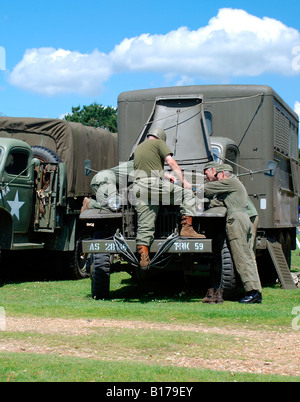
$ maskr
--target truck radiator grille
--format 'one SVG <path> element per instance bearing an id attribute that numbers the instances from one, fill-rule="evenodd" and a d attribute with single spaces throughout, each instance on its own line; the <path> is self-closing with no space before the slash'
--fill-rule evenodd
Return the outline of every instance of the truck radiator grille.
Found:
<path id="1" fill-rule="evenodd" d="M 167 238 L 168 236 L 174 232 L 178 225 L 178 221 L 179 209 L 178 207 L 169 206 L 167 207 L 160 207 L 160 209 L 156 222 L 155 237 L 163 238 Z"/>

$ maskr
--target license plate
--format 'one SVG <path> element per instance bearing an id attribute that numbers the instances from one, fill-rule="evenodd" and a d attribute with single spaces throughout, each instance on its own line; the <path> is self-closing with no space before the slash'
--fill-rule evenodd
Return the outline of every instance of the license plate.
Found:
<path id="1" fill-rule="evenodd" d="M 82 251 L 86 253 L 102 253 L 117 254 L 120 252 L 125 251 L 129 248 L 134 254 L 137 250 L 136 240 L 128 239 L 125 244 L 120 246 L 115 244 L 113 240 L 90 240 L 82 241 Z M 212 239 L 195 240 L 197 239 L 178 239 L 166 250 L 163 252 L 168 253 L 212 253 Z M 155 239 L 150 248 L 150 253 L 156 253 L 163 245 L 165 241 L 164 239 Z"/>

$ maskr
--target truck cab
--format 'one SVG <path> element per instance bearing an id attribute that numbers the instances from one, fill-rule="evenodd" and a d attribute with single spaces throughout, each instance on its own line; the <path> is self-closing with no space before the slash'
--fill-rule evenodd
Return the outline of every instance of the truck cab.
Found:
<path id="1" fill-rule="evenodd" d="M 27 237 L 32 216 L 33 208 L 34 186 L 34 172 L 33 153 L 31 147 L 23 141 L 11 139 L 2 139 L 0 146 L 0 204 L 1 248 L 10 248 L 11 244 L 16 238 Z"/>

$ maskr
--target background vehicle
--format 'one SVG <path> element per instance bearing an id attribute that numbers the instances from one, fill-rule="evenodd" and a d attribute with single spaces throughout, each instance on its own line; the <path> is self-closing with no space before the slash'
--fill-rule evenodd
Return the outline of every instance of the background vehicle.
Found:
<path id="1" fill-rule="evenodd" d="M 245 186 L 259 214 L 259 226 L 257 236 L 257 256 L 261 276 L 272 273 L 279 277 L 284 288 L 294 287 L 289 270 L 291 252 L 296 246 L 296 227 L 298 223 L 298 202 L 300 179 L 298 155 L 298 117 L 271 87 L 263 86 L 217 86 L 194 86 L 161 88 L 126 92 L 119 95 L 118 106 L 119 161 L 125 161 L 132 157 L 135 147 L 144 140 L 152 124 L 156 124 L 165 129 L 169 147 L 173 150 L 175 158 L 190 180 L 198 185 L 206 162 L 213 159 L 222 162 L 231 163 Z M 195 227 L 206 234 L 207 239 L 197 246 L 198 250 L 193 242 L 187 243 L 178 238 L 165 240 L 178 228 L 178 209 L 161 207 L 156 232 L 157 238 L 151 249 L 152 257 L 156 254 L 152 267 L 157 269 L 166 268 L 166 262 L 172 261 L 172 270 L 176 265 L 188 271 L 195 271 L 205 263 L 211 266 L 223 267 L 227 277 L 222 279 L 224 290 L 235 286 L 234 268 L 225 242 L 224 225 L 226 210 L 222 209 L 205 211 L 203 207 L 198 211 Z M 123 236 L 122 243 L 115 236 L 114 240 L 99 240 L 92 242 L 85 242 L 84 250 L 101 255 L 99 264 L 94 265 L 100 273 L 98 282 L 104 283 L 104 289 L 96 290 L 94 296 L 100 298 L 107 295 L 109 273 L 124 267 L 113 265 L 107 256 L 116 252 L 121 254 L 129 263 L 126 267 L 131 274 L 136 268 L 136 246 L 134 241 L 136 225 L 135 212 L 130 203 L 126 203 L 122 210 L 114 214 L 102 214 L 97 217 L 86 214 L 81 218 L 93 221 L 97 227 L 106 225 L 110 230 L 105 233 L 107 237 L 112 236 L 117 227 Z M 199 199 L 203 199 L 199 185 L 196 191 Z"/>
<path id="2" fill-rule="evenodd" d="M 0 248 L 2 256 L 7 257 L 10 270 L 12 258 L 22 251 L 31 250 L 31 256 L 35 251 L 42 250 L 41 265 L 50 260 L 54 270 L 59 266 L 63 269 L 67 267 L 68 275 L 77 278 L 84 277 L 89 274 L 87 267 L 87 260 L 81 250 L 81 241 L 86 235 L 86 227 L 79 222 L 79 214 L 84 196 L 91 196 L 90 180 L 84 176 L 83 171 L 84 160 L 88 158 L 92 160 L 94 167 L 99 170 L 114 166 L 117 162 L 117 140 L 116 135 L 102 129 L 87 127 L 77 123 L 70 123 L 62 120 L 0 117 Z"/>

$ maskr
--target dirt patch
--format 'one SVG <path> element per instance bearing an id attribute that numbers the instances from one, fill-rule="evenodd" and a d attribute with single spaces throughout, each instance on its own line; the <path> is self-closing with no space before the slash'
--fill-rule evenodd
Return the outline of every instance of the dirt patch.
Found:
<path id="1" fill-rule="evenodd" d="M 95 359 L 110 360 L 128 360 L 148 362 L 181 367 L 208 368 L 214 370 L 224 370 L 233 372 L 244 372 L 300 376 L 300 357 L 299 353 L 300 343 L 299 331 L 281 332 L 258 330 L 210 327 L 201 324 L 197 325 L 187 325 L 151 323 L 136 321 L 69 319 L 35 318 L 27 318 L 7 317 L 6 330 L 11 336 L 0 338 L 0 351 L 4 351 L 64 355 Z M 14 337 L 14 333 L 23 332 L 33 332 L 37 334 L 46 334 L 69 335 L 74 337 L 101 333 L 101 328 L 105 329 L 109 328 L 164 331 L 176 331 L 184 336 L 184 332 L 194 332 L 206 334 L 208 341 L 211 334 L 223 335 L 232 338 L 231 347 L 218 352 L 207 357 L 203 345 L 191 345 L 185 350 L 176 351 L 172 350 L 169 355 L 158 355 L 148 356 L 144 353 L 136 352 L 132 349 L 127 355 L 113 350 L 108 353 L 101 353 L 90 350 L 85 346 L 73 347 L 59 343 L 54 346 L 43 340 L 37 344 L 28 337 L 21 339 Z"/>

